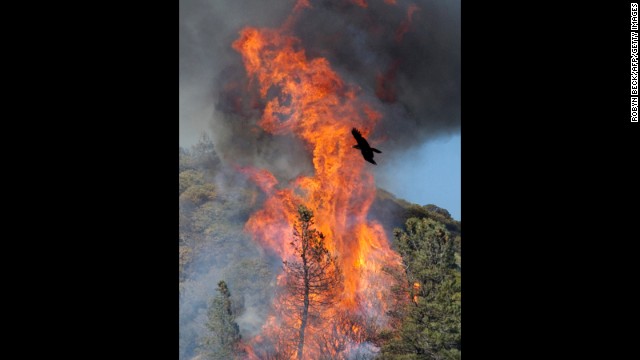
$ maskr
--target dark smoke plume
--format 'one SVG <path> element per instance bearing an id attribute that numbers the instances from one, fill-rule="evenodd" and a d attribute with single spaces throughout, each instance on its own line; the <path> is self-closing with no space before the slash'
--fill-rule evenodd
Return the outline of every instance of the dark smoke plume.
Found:
<path id="1" fill-rule="evenodd" d="M 291 34 L 299 38 L 308 58 L 324 57 L 345 82 L 361 89 L 359 95 L 383 115 L 381 120 L 367 138 L 371 145 L 382 150 L 380 163 L 401 157 L 404 152 L 440 135 L 458 132 L 460 127 L 460 0 L 397 0 L 394 6 L 390 0 L 366 0 L 367 8 L 359 7 L 354 0 L 308 0 L 313 8 L 303 10 L 292 26 Z M 312 175 L 311 157 L 302 141 L 291 135 L 271 135 L 256 125 L 266 101 L 258 96 L 248 82 L 241 55 L 230 47 L 245 26 L 278 28 L 287 20 L 297 0 L 180 0 L 179 47 L 180 145 L 186 147 L 195 144 L 205 129 L 212 137 L 225 169 L 249 165 L 270 170 L 283 184 L 301 174 Z M 195 259 L 192 266 L 197 274 L 186 282 L 180 306 L 180 359 L 193 359 L 196 343 L 206 331 L 204 327 L 206 304 L 218 280 L 230 278 L 225 272 L 226 264 L 208 259 L 208 253 L 216 253 L 219 249 L 211 249 Z M 247 290 L 243 302 L 245 311 L 238 321 L 244 337 L 250 337 L 258 332 L 270 300 L 267 296 L 257 297 Z M 350 359 L 372 358 L 379 350 L 369 343 L 363 343 L 349 354 Z M 230 288 L 240 295 L 239 284 L 229 283 Z M 388 171 L 388 167 L 380 166 L 373 171 Z M 224 194 L 225 185 L 216 183 Z M 239 238 L 237 242 L 250 243 Z"/>
<path id="2" fill-rule="evenodd" d="M 312 8 L 303 10 L 291 30 L 300 39 L 308 57 L 325 57 L 345 81 L 361 88 L 361 94 L 384 116 L 369 138 L 388 154 L 399 153 L 439 135 L 458 132 L 460 125 L 460 1 L 436 0 L 398 1 L 393 6 L 382 0 L 368 0 L 366 9 L 349 0 L 310 0 Z M 221 1 L 182 0 L 180 4 L 180 100 L 181 143 L 189 143 L 205 127 L 212 133 L 217 150 L 225 161 L 240 162 L 266 168 L 281 178 L 290 178 L 312 169 L 302 143 L 287 136 L 274 136 L 263 131 L 255 125 L 265 102 L 250 90 L 240 55 L 230 47 L 244 26 L 277 28 L 286 20 L 295 4 L 293 0 L 271 2 L 256 0 Z"/>

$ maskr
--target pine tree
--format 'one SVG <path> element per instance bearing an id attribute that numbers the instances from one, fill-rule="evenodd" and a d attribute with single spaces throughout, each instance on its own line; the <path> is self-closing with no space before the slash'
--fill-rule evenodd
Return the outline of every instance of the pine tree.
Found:
<path id="1" fill-rule="evenodd" d="M 212 299 L 207 312 L 208 320 L 206 327 L 210 330 L 211 334 L 205 341 L 206 354 L 209 359 L 218 360 L 232 359 L 236 357 L 238 353 L 238 345 L 241 338 L 238 325 L 235 321 L 235 317 L 232 311 L 231 294 L 225 282 L 220 280 L 217 287 L 218 294 Z"/>
<path id="2" fill-rule="evenodd" d="M 382 348 L 382 359 L 460 359 L 461 353 L 461 321 L 460 302 L 461 298 L 460 273 L 455 261 L 454 242 L 444 224 L 427 218 L 420 219 L 412 218 L 406 221 L 406 231 L 396 230 L 394 234 L 396 244 L 407 270 L 407 279 L 410 286 L 411 300 L 404 312 L 404 320 L 394 339 Z"/>
<path id="3" fill-rule="evenodd" d="M 289 298 L 293 306 L 295 316 L 299 316 L 300 324 L 297 335 L 297 359 L 303 359 L 305 339 L 305 332 L 308 326 L 310 318 L 317 319 L 318 312 L 323 306 L 327 306 L 333 302 L 341 284 L 342 276 L 335 257 L 331 256 L 324 244 L 324 235 L 320 232 L 313 228 L 314 224 L 314 216 L 312 211 L 301 205 L 298 209 L 298 220 L 294 228 L 294 236 L 291 244 L 295 250 L 296 259 L 291 261 L 284 261 L 284 270 L 286 274 L 286 285 Z"/>

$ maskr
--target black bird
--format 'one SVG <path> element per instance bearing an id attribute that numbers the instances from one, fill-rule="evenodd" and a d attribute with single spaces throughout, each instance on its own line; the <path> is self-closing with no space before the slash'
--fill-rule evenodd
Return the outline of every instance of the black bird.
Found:
<path id="1" fill-rule="evenodd" d="M 353 128 L 351 132 L 355 138 L 358 144 L 353 146 L 353 148 L 361 150 L 361 152 L 365 160 L 375 165 L 377 165 L 373 159 L 374 155 L 374 152 L 378 153 L 382 153 L 380 150 L 370 147 L 367 141 L 356 128 Z"/>

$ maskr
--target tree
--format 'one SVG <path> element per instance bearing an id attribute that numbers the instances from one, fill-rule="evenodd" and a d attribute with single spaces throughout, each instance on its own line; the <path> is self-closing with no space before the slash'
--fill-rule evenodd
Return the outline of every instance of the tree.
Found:
<path id="1" fill-rule="evenodd" d="M 199 141 L 192 146 L 191 154 L 196 166 L 202 168 L 209 170 L 215 170 L 219 168 L 220 164 L 220 159 L 216 153 L 214 144 L 210 137 L 205 133 L 203 132 L 200 137 Z"/>
<path id="2" fill-rule="evenodd" d="M 459 359 L 461 355 L 460 310 L 461 289 L 459 268 L 455 261 L 454 250 L 454 242 L 444 224 L 428 218 L 419 219 L 413 218 L 406 221 L 406 231 L 396 230 L 394 236 L 396 244 L 405 265 L 412 300 L 404 310 L 404 322 L 394 338 L 382 348 L 382 359 Z"/>
<path id="3" fill-rule="evenodd" d="M 318 319 L 318 314 L 320 309 L 333 303 L 342 281 L 342 275 L 337 263 L 336 258 L 331 255 L 324 244 L 325 236 L 314 228 L 314 213 L 301 204 L 298 209 L 298 220 L 294 226 L 292 245 L 294 249 L 295 259 L 290 261 L 284 261 L 284 269 L 286 277 L 286 287 L 288 298 L 292 306 L 295 316 L 299 316 L 300 324 L 297 336 L 297 358 L 302 360 L 305 341 L 305 331 L 309 324 L 309 318 Z"/>
<path id="4" fill-rule="evenodd" d="M 212 299 L 207 313 L 208 319 L 206 326 L 212 334 L 204 341 L 207 351 L 207 358 L 217 360 L 231 359 L 239 355 L 238 346 L 241 338 L 238 325 L 235 321 L 235 317 L 232 311 L 231 294 L 225 282 L 221 280 L 218 284 L 218 294 Z"/>

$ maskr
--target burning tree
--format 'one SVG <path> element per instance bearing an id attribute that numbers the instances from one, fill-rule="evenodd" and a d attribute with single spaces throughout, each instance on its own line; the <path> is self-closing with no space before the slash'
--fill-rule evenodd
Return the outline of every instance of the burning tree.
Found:
<path id="1" fill-rule="evenodd" d="M 285 287 L 287 295 L 287 306 L 300 323 L 297 336 L 297 358 L 302 360 L 305 341 L 305 331 L 309 325 L 316 325 L 321 320 L 319 308 L 330 306 L 336 301 L 336 297 L 340 292 L 342 277 L 340 269 L 337 263 L 337 257 L 331 255 L 324 243 L 325 236 L 314 228 L 314 216 L 312 211 L 301 205 L 298 209 L 298 220 L 294 226 L 292 246 L 296 257 L 295 260 L 284 261 Z"/>
<path id="2" fill-rule="evenodd" d="M 401 257 L 391 248 L 383 226 L 367 216 L 376 195 L 375 178 L 353 147 L 352 127 L 360 129 L 363 136 L 370 137 L 382 115 L 375 104 L 370 104 L 359 85 L 345 82 L 333 68 L 327 58 L 307 55 L 301 38 L 296 37 L 291 27 L 300 13 L 311 4 L 300 0 L 286 23 L 280 28 L 244 28 L 232 46 L 241 54 L 247 75 L 247 86 L 261 102 L 261 117 L 256 124 L 262 131 L 274 135 L 292 135 L 303 142 L 311 157 L 314 171 L 283 182 L 267 169 L 239 164 L 237 169 L 259 186 L 266 196 L 262 208 L 251 214 L 244 228 L 262 246 L 286 261 L 284 273 L 278 276 L 279 294 L 273 299 L 273 312 L 265 322 L 262 333 L 249 341 L 247 347 L 252 359 L 301 359 L 350 358 L 352 352 L 369 347 L 364 343 L 376 341 L 377 333 L 389 326 L 387 314 L 393 304 L 389 293 L 395 282 L 383 269 L 401 266 Z M 313 214 L 306 208 L 299 209 L 296 204 L 304 203 L 315 212 L 317 223 L 313 224 Z M 293 243 L 288 242 L 292 226 L 296 229 Z"/>

